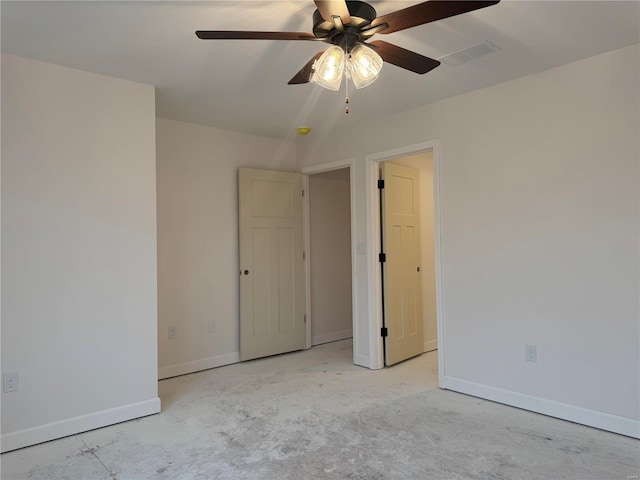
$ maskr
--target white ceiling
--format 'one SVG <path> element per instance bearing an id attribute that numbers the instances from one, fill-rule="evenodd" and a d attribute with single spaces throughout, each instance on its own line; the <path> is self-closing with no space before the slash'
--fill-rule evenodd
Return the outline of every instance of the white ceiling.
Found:
<path id="1" fill-rule="evenodd" d="M 331 92 L 312 84 L 289 86 L 286 82 L 324 45 L 315 42 L 227 40 L 206 42 L 195 37 L 194 30 L 312 31 L 313 0 L 279 1 L 235 1 L 156 1 L 122 2 L 75 1 L 65 2 L 1 1 L 1 46 L 4 52 L 157 86 L 157 116 L 276 138 L 294 139 L 296 126 L 309 125 L 316 131 L 345 126 L 390 112 L 397 112 L 639 42 L 640 38 L 640 2 L 550 1 L 505 1 L 487 8 L 396 33 L 374 36 L 435 59 L 489 40 L 503 50 L 454 68 L 444 64 L 423 76 L 386 64 L 374 85 L 351 93 L 351 114 L 344 114 L 344 92 Z M 421 2 L 371 1 L 380 15 Z"/>

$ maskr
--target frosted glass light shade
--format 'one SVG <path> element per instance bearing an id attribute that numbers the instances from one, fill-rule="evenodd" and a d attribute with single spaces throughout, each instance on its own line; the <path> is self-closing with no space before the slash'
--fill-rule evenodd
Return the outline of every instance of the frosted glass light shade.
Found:
<path id="1" fill-rule="evenodd" d="M 345 53 L 343 49 L 335 45 L 326 50 L 316 61 L 312 67 L 313 71 L 310 81 L 314 82 L 323 87 L 335 91 L 339 90 L 345 67 Z"/>
<path id="2" fill-rule="evenodd" d="M 382 67 L 383 60 L 372 48 L 359 44 L 354 47 L 350 54 L 350 58 L 348 64 L 348 72 L 356 88 L 359 89 L 367 86 L 377 79 L 379 73 Z"/>

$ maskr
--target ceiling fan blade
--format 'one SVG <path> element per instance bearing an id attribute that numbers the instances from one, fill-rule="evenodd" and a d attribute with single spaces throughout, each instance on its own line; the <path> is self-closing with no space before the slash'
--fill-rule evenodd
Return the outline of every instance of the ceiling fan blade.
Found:
<path id="1" fill-rule="evenodd" d="M 312 67 L 314 63 L 324 52 L 324 50 L 319 52 L 299 71 L 296 74 L 288 83 L 290 85 L 295 84 L 299 84 L 308 83 L 312 74 Z"/>
<path id="2" fill-rule="evenodd" d="M 349 23 L 351 18 L 345 0 L 314 0 L 315 4 L 323 19 L 328 22 L 333 22 L 333 16 L 339 16 L 341 19 L 343 24 L 345 25 Z"/>
<path id="3" fill-rule="evenodd" d="M 380 33 L 386 34 L 428 23 L 490 6 L 499 3 L 499 0 L 487 1 L 449 1 L 434 0 L 425 2 L 378 17 L 370 24 L 373 27 L 386 23 L 390 26 Z"/>
<path id="4" fill-rule="evenodd" d="M 383 41 L 373 41 L 366 44 L 376 47 L 376 51 L 382 58 L 386 62 L 414 72 L 420 74 L 426 73 L 440 65 L 439 61 L 416 53 Z"/>
<path id="5" fill-rule="evenodd" d="M 269 32 L 247 31 L 196 31 L 196 36 L 201 39 L 236 39 L 259 40 L 318 40 L 318 38 L 311 33 L 301 32 Z"/>

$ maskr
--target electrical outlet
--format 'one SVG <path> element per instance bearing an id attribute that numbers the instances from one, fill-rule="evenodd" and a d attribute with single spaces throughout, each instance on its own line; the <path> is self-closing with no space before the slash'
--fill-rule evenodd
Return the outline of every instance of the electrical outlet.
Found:
<path id="1" fill-rule="evenodd" d="M 175 326 L 169 326 L 168 329 L 168 339 L 176 339 L 177 337 L 177 327 Z"/>
<path id="2" fill-rule="evenodd" d="M 215 333 L 215 320 L 210 320 L 208 323 L 208 333 Z"/>
<path id="3" fill-rule="evenodd" d="M 528 362 L 537 362 L 537 346 L 533 345 L 525 345 L 525 360 Z"/>
<path id="4" fill-rule="evenodd" d="M 3 392 L 5 393 L 14 392 L 18 390 L 18 372 L 11 373 L 7 373 L 3 374 Z"/>

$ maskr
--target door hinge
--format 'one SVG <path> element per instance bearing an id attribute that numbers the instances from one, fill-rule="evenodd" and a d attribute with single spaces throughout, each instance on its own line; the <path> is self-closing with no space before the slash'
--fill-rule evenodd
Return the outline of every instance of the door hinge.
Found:
<path id="1" fill-rule="evenodd" d="M 379 256 L 379 262 L 382 263 L 386 262 L 386 254 L 384 253 L 380 253 Z"/>
<path id="2" fill-rule="evenodd" d="M 305 313 L 304 318 L 304 322 L 306 325 L 307 321 L 307 316 Z"/>
<path id="3" fill-rule="evenodd" d="M 306 260 L 306 253 L 307 252 L 303 251 L 302 256 L 303 260 Z"/>
<path id="4" fill-rule="evenodd" d="M 305 192 L 303 188 L 302 191 L 302 197 L 305 197 Z"/>
<path id="5" fill-rule="evenodd" d="M 378 180 L 377 185 L 378 189 L 384 189 L 384 185 L 385 183 L 383 179 L 379 179 L 381 180 Z"/>
<path id="6" fill-rule="evenodd" d="M 388 335 L 388 331 L 386 327 L 382 327 L 381 330 L 381 336 L 383 337 L 387 337 Z"/>

